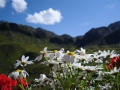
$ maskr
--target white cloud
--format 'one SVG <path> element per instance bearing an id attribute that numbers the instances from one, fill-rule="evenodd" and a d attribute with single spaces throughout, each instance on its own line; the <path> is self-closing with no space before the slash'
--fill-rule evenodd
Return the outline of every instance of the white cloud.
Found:
<path id="1" fill-rule="evenodd" d="M 91 23 L 89 22 L 84 22 L 86 23 L 81 23 L 80 26 L 87 26 Z"/>
<path id="2" fill-rule="evenodd" d="M 12 0 L 12 6 L 15 10 L 15 11 L 20 13 L 24 12 L 27 8 L 27 2 L 24 0 Z"/>
<path id="3" fill-rule="evenodd" d="M 16 13 L 12 12 L 10 12 L 14 15 Z"/>
<path id="4" fill-rule="evenodd" d="M 105 6 L 105 8 L 102 12 L 95 16 L 97 17 L 100 18 L 98 17 L 103 17 L 107 16 L 107 13 L 115 8 L 115 4 L 109 4 Z"/>
<path id="5" fill-rule="evenodd" d="M 4 8 L 6 5 L 7 0 L 0 0 L 0 8 Z"/>
<path id="6" fill-rule="evenodd" d="M 110 4 L 105 6 L 107 8 L 114 8 L 115 6 L 115 4 Z"/>
<path id="7" fill-rule="evenodd" d="M 55 10 L 54 10 L 51 8 L 49 8 L 49 9 L 38 12 L 40 13 L 35 12 L 32 16 L 32 14 L 28 14 L 26 18 L 26 21 L 29 23 L 39 24 L 52 25 L 56 23 L 59 23 L 63 17 L 62 16 L 60 12 L 61 11 Z"/>

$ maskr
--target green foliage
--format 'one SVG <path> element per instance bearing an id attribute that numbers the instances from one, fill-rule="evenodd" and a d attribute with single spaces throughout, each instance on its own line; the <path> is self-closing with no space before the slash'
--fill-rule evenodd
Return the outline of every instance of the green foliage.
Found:
<path id="1" fill-rule="evenodd" d="M 18 32 L 12 31 L 11 32 L 7 31 L 0 31 L 0 73 L 4 73 L 8 75 L 10 72 L 16 70 L 15 68 L 14 70 L 14 66 L 13 66 L 16 61 L 16 60 L 21 59 L 20 57 L 24 54 L 25 56 L 29 56 L 30 57 L 29 60 L 33 60 L 40 54 L 40 50 L 43 50 L 44 47 L 48 47 L 51 50 L 57 49 L 58 50 L 62 48 L 63 47 L 65 47 L 65 49 L 73 49 L 75 48 L 71 46 L 73 45 L 66 45 L 68 46 L 62 45 L 61 45 L 49 43 L 49 39 L 45 38 L 47 39 L 40 39 L 33 36 L 28 36 Z M 33 65 L 28 65 L 28 67 L 26 69 L 31 76 L 30 79 L 28 76 L 28 80 L 31 80 L 37 76 L 39 76 L 40 73 L 46 73 L 46 75 L 49 71 L 49 70 L 46 66 L 42 65 L 41 65 L 38 63 Z"/>
<path id="2" fill-rule="evenodd" d="M 20 58 L 23 54 L 26 56 L 30 56 L 30 60 L 34 60 L 39 54 L 40 49 L 41 50 L 43 50 L 44 47 L 48 47 L 50 51 L 51 50 L 55 50 L 55 49 L 59 50 L 64 47 L 65 50 L 69 50 L 72 51 L 76 49 L 80 49 L 81 46 L 87 50 L 86 53 L 92 53 L 99 50 L 114 50 L 118 53 L 120 53 L 120 45 L 118 44 L 119 40 L 119 31 L 117 31 L 112 34 L 108 35 L 109 36 L 100 40 L 106 40 L 105 42 L 106 45 L 103 45 L 99 46 L 98 43 L 100 41 L 98 39 L 108 34 L 110 31 L 108 32 L 106 27 L 96 28 L 98 29 L 93 29 L 85 35 L 83 36 L 79 36 L 75 38 L 72 37 L 66 34 L 59 36 L 52 32 L 39 28 L 36 29 L 32 27 L 24 25 L 17 25 L 19 24 L 5 22 L 5 23 L 0 24 L 0 73 L 3 73 L 8 74 L 12 71 L 16 69 L 13 68 L 13 65 L 17 59 L 21 59 Z M 39 76 L 40 73 L 46 73 L 46 75 L 49 71 L 49 69 L 43 65 L 41 67 L 39 63 L 36 64 L 28 66 L 27 70 L 30 75 L 31 73 L 31 77 L 28 79 L 31 80 L 37 76 Z M 111 25 L 113 26 L 108 26 L 111 28 L 114 26 L 114 30 L 120 26 Z M 118 41 L 114 43 L 111 43 L 111 40 L 114 40 L 113 39 Z M 107 45 L 106 42 L 107 41 L 109 41 L 111 45 Z M 98 40 L 99 41 L 96 41 L 93 43 L 94 40 Z M 115 37 L 117 34 L 117 40 Z M 88 43 L 92 43 L 90 44 L 88 46 Z M 112 37 L 113 35 L 114 37 L 114 38 Z"/>
<path id="3" fill-rule="evenodd" d="M 93 45 L 89 46 L 83 47 L 87 50 L 86 53 L 91 53 L 99 51 L 97 50 L 103 50 L 101 51 L 106 50 L 112 50 L 110 51 L 115 50 L 117 52 L 115 53 L 120 53 L 120 48 L 119 50 L 120 46 L 119 44 L 114 44 L 110 45 L 105 45 L 101 46 L 95 45 L 91 46 Z"/>
<path id="4" fill-rule="evenodd" d="M 13 64 L 15 61 L 16 60 L 21 56 L 21 54 L 25 52 L 25 49 L 23 48 L 18 44 L 4 44 L 0 45 L 0 73 L 4 72 L 4 73 L 8 74 L 9 70 L 9 69 L 13 67 Z"/>

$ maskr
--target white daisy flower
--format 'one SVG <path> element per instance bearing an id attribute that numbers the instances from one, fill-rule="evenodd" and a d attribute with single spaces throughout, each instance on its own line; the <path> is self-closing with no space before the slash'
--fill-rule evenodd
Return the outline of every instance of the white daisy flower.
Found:
<path id="1" fill-rule="evenodd" d="M 19 77 L 21 79 L 26 78 L 26 75 L 30 76 L 29 75 L 25 70 L 18 70 L 20 69 L 17 70 L 12 72 L 7 76 L 11 78 L 12 76 L 15 80 Z"/>
<path id="2" fill-rule="evenodd" d="M 47 47 L 46 47 L 42 50 L 44 51 L 40 51 L 40 55 L 36 57 L 34 61 L 40 61 L 47 52 Z"/>
<path id="3" fill-rule="evenodd" d="M 21 60 L 15 60 L 18 62 L 14 64 L 15 68 L 17 68 L 20 64 L 22 67 L 27 65 L 28 64 L 33 64 L 33 62 L 32 61 L 28 61 L 29 57 L 30 56 L 24 57 L 26 56 L 22 55 Z"/>

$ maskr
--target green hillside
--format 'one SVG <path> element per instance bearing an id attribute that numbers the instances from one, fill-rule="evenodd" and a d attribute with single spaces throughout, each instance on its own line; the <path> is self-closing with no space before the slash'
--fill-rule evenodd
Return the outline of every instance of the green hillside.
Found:
<path id="1" fill-rule="evenodd" d="M 49 42 L 49 39 L 45 38 L 40 39 L 33 36 L 28 36 L 22 33 L 12 31 L 8 32 L 10 31 L 0 31 L 0 73 L 4 73 L 8 75 L 11 72 L 17 69 L 14 69 L 14 62 L 15 64 L 16 60 L 21 59 L 22 54 L 23 55 L 31 57 L 29 59 L 29 60 L 33 60 L 40 54 L 40 50 L 43 50 L 44 47 L 48 47 L 49 50 L 60 49 L 63 47 L 70 48 L 74 49 L 75 48 L 71 46 L 73 45 L 68 45 L 66 46 L 61 44 L 61 45 L 56 44 L 52 43 Z M 46 74 L 50 71 L 48 70 L 50 69 L 45 66 L 40 64 L 40 62 L 38 62 L 33 65 L 28 65 L 26 69 L 26 70 L 30 75 L 30 77 L 28 77 L 29 81 L 33 80 L 35 77 L 39 77 L 40 72 L 41 73 L 46 73 Z M 19 66 L 18 68 L 20 68 Z"/>
<path id="2" fill-rule="evenodd" d="M 87 36 L 87 34 L 84 38 L 84 36 L 79 36 L 75 38 L 72 37 L 66 34 L 59 36 L 55 34 L 52 32 L 39 28 L 35 29 L 29 26 L 15 24 L 15 23 L 10 24 L 8 23 L 2 23 L 4 24 L 0 24 L 0 73 L 4 73 L 8 75 L 11 71 L 15 70 L 13 65 L 18 58 L 19 60 L 24 53 L 25 56 L 29 56 L 31 58 L 28 60 L 33 60 L 40 54 L 40 50 L 43 50 L 44 47 L 48 47 L 48 50 L 60 49 L 63 48 L 66 50 L 74 51 L 76 49 L 80 49 L 80 47 L 82 47 L 86 49 L 86 53 L 92 53 L 99 50 L 114 50 L 118 53 L 120 53 L 120 49 L 119 43 L 113 44 L 108 44 L 105 42 L 104 41 L 106 38 L 105 39 L 100 37 L 100 39 L 103 41 L 97 40 L 98 41 L 99 41 L 103 43 L 102 45 L 101 43 L 99 44 L 94 42 L 93 44 L 91 39 L 91 41 L 88 41 L 92 43 L 87 44 L 84 46 L 79 46 L 82 45 L 87 42 L 83 42 L 84 39 L 91 35 L 91 34 Z M 33 65 L 28 65 L 27 67 L 27 71 L 30 75 L 31 76 L 27 78 L 31 81 L 36 77 L 39 77 L 39 74 L 42 73 L 46 73 L 46 74 L 50 71 L 48 70 L 50 69 L 45 66 L 40 64 L 40 62 L 37 62 Z M 114 35 L 110 34 L 113 36 L 116 36 Z M 93 33 L 96 34 L 96 33 L 97 32 Z M 102 35 L 102 33 L 99 34 Z M 111 36 L 110 38 L 112 38 Z M 107 39 L 109 39 L 108 37 Z"/>

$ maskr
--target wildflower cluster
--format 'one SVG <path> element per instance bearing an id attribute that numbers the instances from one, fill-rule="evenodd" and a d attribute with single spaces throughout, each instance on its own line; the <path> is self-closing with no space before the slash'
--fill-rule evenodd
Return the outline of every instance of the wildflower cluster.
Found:
<path id="1" fill-rule="evenodd" d="M 33 60 L 28 60 L 29 58 L 29 56 L 25 57 L 24 54 L 21 58 L 21 60 L 17 60 L 17 61 L 14 65 L 16 69 L 18 66 L 22 66 L 24 70 L 20 70 L 18 69 L 10 73 L 7 78 L 13 78 L 14 79 L 16 83 L 13 84 L 11 79 L 8 81 L 5 78 L 6 82 L 8 82 L 9 82 L 10 88 L 12 88 L 12 86 L 15 86 L 14 90 L 20 90 L 18 89 L 25 90 L 32 90 L 32 88 L 37 87 L 41 90 L 51 90 L 120 90 L 120 57 L 118 53 L 117 55 L 113 49 L 113 51 L 107 50 L 109 51 L 102 51 L 100 50 L 91 54 L 86 54 L 86 50 L 82 48 L 79 49 L 81 50 L 76 50 L 73 52 L 69 51 L 64 51 L 64 48 L 60 49 L 61 50 L 48 51 L 46 46 L 43 50 L 44 51 L 40 51 L 40 55 L 38 56 Z M 34 62 L 42 60 L 44 58 L 45 60 L 40 63 L 46 65 L 50 67 L 49 76 L 51 77 L 47 77 L 45 74 L 40 74 L 40 77 L 34 79 L 34 83 L 28 83 L 26 77 L 30 75 L 25 70 L 25 66 L 28 64 L 34 64 Z M 2 89 L 5 86 L 9 85 L 7 84 L 0 83 L 0 89 L 3 90 L 7 90 L 7 89 Z M 0 82 L 4 82 L 4 80 L 2 81 L 1 77 L 0 79 Z M 13 90 L 12 89 L 8 89 L 9 90 Z"/>
<path id="2" fill-rule="evenodd" d="M 81 48 L 80 50 L 76 50 L 73 52 L 67 51 L 65 52 L 63 48 L 61 50 L 57 51 L 56 50 L 52 52 L 52 50 L 50 53 L 50 51 L 45 54 L 44 57 L 47 60 L 41 63 L 50 66 L 51 70 L 50 69 L 50 74 L 52 77 L 51 82 L 49 83 L 51 87 L 52 88 L 56 90 L 102 90 L 106 89 L 111 90 L 116 88 L 116 90 L 119 90 L 120 85 L 119 82 L 119 70 L 120 62 L 119 55 L 115 53 L 115 51 L 114 50 L 110 52 L 110 50 L 106 51 L 105 50 L 103 51 L 99 50 L 98 52 L 94 52 L 93 54 L 86 54 L 86 53 L 85 49 Z M 47 83 L 44 83 L 44 87 L 46 84 Z M 109 67 L 112 67 L 110 70 Z"/>
<path id="3" fill-rule="evenodd" d="M 11 78 L 8 77 L 4 74 L 0 74 L 0 90 L 12 90 L 12 87 L 15 86 L 16 86 L 16 81 L 11 79 Z"/>

